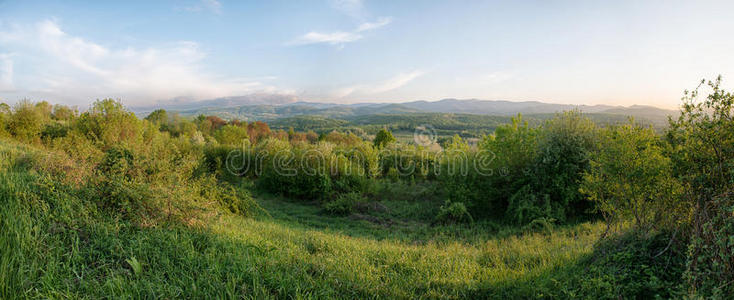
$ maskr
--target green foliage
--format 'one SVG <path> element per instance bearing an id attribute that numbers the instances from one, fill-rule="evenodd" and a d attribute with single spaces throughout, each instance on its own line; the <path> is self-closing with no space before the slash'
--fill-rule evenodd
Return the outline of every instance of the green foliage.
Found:
<path id="1" fill-rule="evenodd" d="M 473 223 L 473 219 L 471 215 L 464 204 L 460 202 L 454 202 L 446 201 L 446 203 L 439 208 L 439 213 L 435 216 L 437 221 L 445 224 L 448 223 Z"/>
<path id="2" fill-rule="evenodd" d="M 169 121 L 169 118 L 167 112 L 163 109 L 159 109 L 152 112 L 147 116 L 144 119 L 149 121 L 154 124 L 159 126 L 162 130 L 166 124 L 167 125 Z"/>
<path id="3" fill-rule="evenodd" d="M 442 141 L 443 150 L 406 143 L 404 134 L 390 132 L 426 118 L 384 115 L 371 117 L 377 120 L 394 120 L 395 124 L 344 128 L 305 133 L 295 129 L 271 131 L 265 122 L 242 123 L 204 115 L 190 121 L 160 109 L 141 121 L 115 100 L 100 100 L 79 117 L 73 108 L 23 101 L 12 110 L 0 107 L 0 128 L 7 129 L 17 141 L 0 140 L 0 276 L 0 297 L 52 298 L 107 297 L 175 298 L 185 295 L 196 298 L 276 297 L 309 298 L 617 298 L 725 297 L 732 293 L 734 217 L 734 127 L 731 120 L 733 96 L 720 90 L 716 81 L 712 93 L 703 103 L 685 102 L 683 113 L 661 140 L 652 129 L 632 124 L 599 128 L 577 111 L 555 115 L 542 125 L 537 119 L 513 118 L 511 124 L 500 125 L 504 117 L 425 114 L 440 121 L 435 126 L 440 136 L 455 135 Z M 577 223 L 599 211 L 626 233 L 597 241 L 604 230 L 604 223 Z M 309 127 L 355 124 L 370 118 L 339 122 L 300 119 Z M 273 193 L 304 201 L 272 201 Z M 269 193 L 252 196 L 248 188 L 255 186 Z M 368 132 L 378 134 L 372 142 L 365 141 Z M 258 215 L 262 203 L 270 213 Z"/>
<path id="4" fill-rule="evenodd" d="M 137 276 L 141 274 L 143 270 L 142 267 L 141 263 L 134 257 L 132 257 L 130 258 L 125 260 L 125 261 L 131 269 L 133 272 L 133 274 Z"/>
<path id="5" fill-rule="evenodd" d="M 23 100 L 14 105 L 13 112 L 8 121 L 8 126 L 9 132 L 19 140 L 29 142 L 33 141 L 39 138 L 41 131 L 47 117 L 43 115 L 43 111 L 31 102 L 27 100 Z"/>
<path id="6" fill-rule="evenodd" d="M 558 214 L 552 208 L 550 196 L 546 194 L 538 194 L 537 192 L 533 191 L 530 185 L 527 185 L 514 193 L 509 199 L 506 215 L 507 219 L 516 224 L 521 225 L 528 224 L 537 219 L 549 218 Z"/>
<path id="7" fill-rule="evenodd" d="M 731 295 L 734 291 L 731 281 L 734 276 L 734 228 L 734 215 L 732 211 L 734 195 L 734 120 L 731 115 L 734 111 L 734 94 L 725 91 L 720 87 L 721 77 L 706 84 L 711 91 L 704 100 L 698 99 L 699 88 L 685 95 L 679 119 L 670 121 L 671 125 L 666 136 L 672 147 L 671 155 L 674 167 L 674 172 L 683 183 L 684 189 L 682 200 L 694 208 L 691 225 L 692 229 L 691 244 L 689 248 L 686 276 L 692 292 L 704 297 Z"/>
<path id="8" fill-rule="evenodd" d="M 391 132 L 390 132 L 384 128 L 377 132 L 377 133 L 373 141 L 375 147 L 382 148 L 393 142 L 395 142 L 395 139 Z"/>
<path id="9" fill-rule="evenodd" d="M 684 270 L 685 252 L 685 241 L 676 240 L 674 235 L 668 232 L 662 232 L 653 234 L 636 231 L 632 231 L 625 234 L 604 239 L 596 247 L 592 255 L 580 264 L 579 268 L 569 273 L 565 279 L 557 280 L 546 286 L 537 286 L 536 289 L 545 291 L 546 297 L 555 298 L 633 299 L 660 299 L 685 298 L 686 294 L 683 286 L 682 275 Z"/>
<path id="10" fill-rule="evenodd" d="M 357 192 L 351 192 L 338 195 L 335 199 L 327 202 L 323 204 L 324 209 L 328 212 L 335 215 L 346 215 L 351 214 L 354 210 L 355 205 L 366 202 L 365 198 L 361 193 Z"/>
<path id="11" fill-rule="evenodd" d="M 71 108 L 63 105 L 58 105 L 58 104 L 53 107 L 52 119 L 58 121 L 71 121 L 77 117 L 78 116 L 78 112 L 75 108 Z"/>
<path id="12" fill-rule="evenodd" d="M 7 130 L 8 123 L 11 113 L 10 106 L 4 103 L 0 103 L 0 138 L 7 136 L 9 134 Z"/>
<path id="13" fill-rule="evenodd" d="M 555 213 L 552 217 L 562 221 L 571 216 L 582 216 L 590 211 L 594 207 L 583 196 L 579 191 L 584 172 L 588 171 L 590 158 L 594 155 L 597 146 L 595 125 L 578 111 L 565 112 L 550 120 L 544 125 L 538 140 L 538 156 L 534 166 L 533 176 L 537 179 L 533 183 L 534 189 L 543 197 L 549 197 L 551 205 Z"/>
<path id="14" fill-rule="evenodd" d="M 680 200 L 682 187 L 672 174 L 672 165 L 670 159 L 664 155 L 662 142 L 651 128 L 644 128 L 634 124 L 620 126 L 612 126 L 600 130 L 600 139 L 599 152 L 591 158 L 591 168 L 584 176 L 581 189 L 611 223 L 633 219 L 638 229 L 646 230 L 653 228 L 672 228 L 688 222 L 691 208 L 690 203 Z"/>
<path id="15" fill-rule="evenodd" d="M 499 126 L 493 135 L 484 137 L 475 151 L 457 136 L 444 149 L 440 178 L 451 200 L 463 202 L 475 216 L 486 217 L 501 217 L 516 224 L 526 224 L 537 218 L 551 218 L 563 222 L 569 217 L 583 217 L 592 207 L 578 191 L 584 173 L 589 167 L 589 159 L 596 150 L 596 130 L 592 122 L 585 118 L 578 112 L 565 112 L 548 121 L 541 128 L 532 128 L 519 116 L 513 119 L 511 124 Z"/>
<path id="16" fill-rule="evenodd" d="M 86 135 L 89 139 L 102 145 L 102 147 L 107 147 L 121 143 L 129 145 L 135 145 L 141 142 L 143 128 L 140 120 L 131 112 L 126 111 L 121 102 L 110 99 L 96 101 L 89 110 L 81 115 L 77 125 L 79 131 Z"/>
<path id="17" fill-rule="evenodd" d="M 249 143 L 247 128 L 233 125 L 225 125 L 219 129 L 214 132 L 214 137 L 221 145 L 241 146 L 246 143 Z"/>
<path id="18" fill-rule="evenodd" d="M 45 125 L 40 135 L 42 139 L 47 140 L 51 140 L 61 138 L 66 136 L 72 128 L 68 125 L 57 122 L 53 122 Z"/>

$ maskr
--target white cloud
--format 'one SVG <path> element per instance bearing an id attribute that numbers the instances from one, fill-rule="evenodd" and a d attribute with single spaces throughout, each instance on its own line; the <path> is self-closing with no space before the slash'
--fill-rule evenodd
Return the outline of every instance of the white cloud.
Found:
<path id="1" fill-rule="evenodd" d="M 334 8 L 351 17 L 361 19 L 364 14 L 364 6 L 362 0 L 332 0 L 331 3 Z"/>
<path id="2" fill-rule="evenodd" d="M 398 74 L 384 81 L 376 83 L 356 85 L 344 87 L 335 90 L 330 94 L 334 97 L 339 98 L 347 97 L 348 96 L 371 95 L 383 93 L 400 88 L 419 77 L 425 74 L 425 72 L 420 70 L 416 70 L 411 72 Z"/>
<path id="3" fill-rule="evenodd" d="M 0 54 L 0 91 L 8 91 L 14 89 L 13 80 L 13 62 L 10 57 L 10 54 Z"/>
<path id="4" fill-rule="evenodd" d="M 199 12 L 205 10 L 218 14 L 221 14 L 221 8 L 222 6 L 220 2 L 216 0 L 200 0 L 198 4 L 192 6 L 184 7 L 183 9 L 187 11 L 195 12 Z"/>
<path id="5" fill-rule="evenodd" d="M 347 32 L 343 31 L 339 31 L 327 33 L 313 31 L 305 34 L 298 38 L 288 43 L 290 45 L 302 45 L 323 43 L 333 45 L 337 45 L 341 46 L 346 43 L 353 42 L 362 39 L 363 35 L 360 33 L 377 29 L 392 23 L 392 18 L 388 17 L 383 17 L 374 22 L 366 22 L 359 25 L 355 30 Z"/>
<path id="6" fill-rule="evenodd" d="M 21 75 L 26 79 L 22 87 L 25 95 L 86 103 L 91 99 L 107 97 L 123 97 L 127 104 L 149 104 L 155 100 L 166 99 L 183 96 L 195 99 L 239 95 L 256 92 L 274 92 L 279 90 L 262 82 L 268 78 L 253 79 L 243 78 L 223 78 L 204 69 L 201 62 L 207 57 L 197 43 L 188 41 L 177 42 L 166 45 L 139 49 L 130 47 L 118 49 L 111 48 L 66 33 L 54 21 L 43 21 L 34 26 L 17 28 L 11 32 L 4 32 L 0 27 L 0 40 L 6 48 L 14 48 L 18 62 L 22 59 L 28 62 Z M 4 86 L 13 79 L 13 66 L 8 57 L 2 56 L 0 60 L 0 85 Z M 19 63 L 15 75 L 21 76 Z M 16 89 L 21 89 L 17 79 L 15 85 Z"/>
<path id="7" fill-rule="evenodd" d="M 381 17 L 383 18 L 379 18 L 376 22 L 369 23 L 371 22 L 366 22 L 359 25 L 359 27 L 354 31 L 358 32 L 367 31 L 380 28 L 391 23 L 393 18 L 389 17 Z"/>
<path id="8" fill-rule="evenodd" d="M 352 32 L 343 32 L 340 31 L 336 32 L 328 33 L 310 32 L 291 42 L 291 44 L 296 45 L 301 45 L 321 43 L 325 43 L 333 45 L 337 45 L 341 44 L 355 41 L 361 39 L 362 35 Z"/>

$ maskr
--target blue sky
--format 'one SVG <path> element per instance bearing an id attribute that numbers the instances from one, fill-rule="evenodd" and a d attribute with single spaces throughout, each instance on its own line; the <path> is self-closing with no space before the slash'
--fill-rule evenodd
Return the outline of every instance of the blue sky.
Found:
<path id="1" fill-rule="evenodd" d="M 676 107 L 684 89 L 694 88 L 699 79 L 723 75 L 726 82 L 734 79 L 734 33 L 733 2 L 675 1 L 394 1 L 343 0 L 301 1 L 237 1 L 215 0 L 166 1 L 0 1 L 0 101 L 13 102 L 23 98 L 83 106 L 98 98 L 118 98 L 128 105 L 145 105 L 173 98 L 196 100 L 260 93 L 288 94 L 306 101 L 349 103 L 362 102 L 397 102 L 451 98 L 473 98 L 493 100 L 535 100 L 557 103 L 629 105 L 646 104 L 670 108 Z"/>

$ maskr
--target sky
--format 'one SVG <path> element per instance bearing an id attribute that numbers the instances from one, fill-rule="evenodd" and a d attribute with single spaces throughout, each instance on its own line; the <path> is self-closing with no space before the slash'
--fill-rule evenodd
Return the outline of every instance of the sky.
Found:
<path id="1" fill-rule="evenodd" d="M 0 102 L 14 103 L 23 98 L 84 107 L 96 99 L 115 98 L 130 106 L 145 106 L 172 99 L 191 101 L 252 94 L 284 94 L 306 101 L 336 103 L 430 101 L 447 98 L 524 101 L 577 104 L 643 105 L 676 108 L 685 89 L 695 88 L 701 79 L 722 75 L 725 83 L 734 80 L 734 1 L 371 1 L 367 0 L 261 1 L 192 0 L 170 1 L 68 1 L 0 0 Z"/>

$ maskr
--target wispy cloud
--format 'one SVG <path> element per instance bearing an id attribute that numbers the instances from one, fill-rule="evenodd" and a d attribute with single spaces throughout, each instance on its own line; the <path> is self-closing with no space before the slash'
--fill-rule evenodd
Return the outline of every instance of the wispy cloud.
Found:
<path id="1" fill-rule="evenodd" d="M 363 84 L 344 87 L 334 90 L 330 95 L 337 98 L 341 98 L 349 96 L 370 95 L 383 93 L 400 88 L 419 77 L 425 74 L 425 72 L 420 70 L 416 70 L 411 72 L 398 74 L 384 81 L 370 84 Z"/>
<path id="2" fill-rule="evenodd" d="M 362 0 L 331 0 L 332 7 L 353 18 L 362 19 L 364 14 L 364 6 Z"/>
<path id="3" fill-rule="evenodd" d="M 360 24 L 356 30 L 354 31 L 359 32 L 360 32 L 372 30 L 380 28 L 389 24 L 393 21 L 391 17 L 381 17 L 383 18 L 379 18 L 376 22 L 367 22 Z"/>
<path id="4" fill-rule="evenodd" d="M 325 43 L 333 45 L 337 45 L 346 43 L 356 41 L 362 38 L 363 36 L 354 32 L 348 32 L 339 31 L 335 32 L 328 33 L 314 32 L 310 32 L 298 38 L 290 43 L 292 45 L 303 45 L 310 44 Z"/>
<path id="5" fill-rule="evenodd" d="M 29 62 L 22 75 L 28 79 L 22 87 L 29 94 L 37 93 L 63 99 L 78 98 L 74 101 L 82 101 L 102 97 L 125 97 L 126 102 L 135 104 L 148 103 L 152 100 L 166 99 L 183 96 L 196 99 L 237 95 L 256 92 L 275 92 L 279 90 L 262 82 L 270 80 L 266 78 L 257 79 L 222 77 L 208 71 L 201 65 L 207 54 L 194 42 L 186 41 L 174 42 L 167 45 L 139 49 L 131 47 L 113 49 L 85 39 L 67 34 L 55 21 L 44 21 L 31 26 L 17 27 L 11 32 L 3 32 L 0 27 L 0 41 L 7 49 L 14 49 L 18 60 L 24 59 Z M 0 57 L 0 85 L 5 86 L 8 82 L 13 83 L 13 62 L 5 55 Z M 42 70 L 33 66 L 40 64 L 44 66 Z M 19 90 L 20 86 L 16 81 L 15 87 Z"/>
<path id="6" fill-rule="evenodd" d="M 188 6 L 183 8 L 184 10 L 193 12 L 208 11 L 218 14 L 221 14 L 221 10 L 222 6 L 220 2 L 216 0 L 200 0 L 197 4 L 190 6 Z"/>
<path id="7" fill-rule="evenodd" d="M 8 91 L 14 89 L 13 80 L 13 62 L 10 54 L 0 54 L 0 91 Z"/>
<path id="8" fill-rule="evenodd" d="M 307 33 L 288 43 L 290 45 L 302 45 L 323 43 L 333 45 L 342 45 L 346 43 L 353 42 L 362 39 L 363 35 L 361 33 L 377 29 L 386 26 L 392 22 L 392 18 L 388 17 L 383 17 L 374 22 L 366 22 L 359 25 L 358 27 L 351 31 L 319 32 L 314 31 Z"/>

